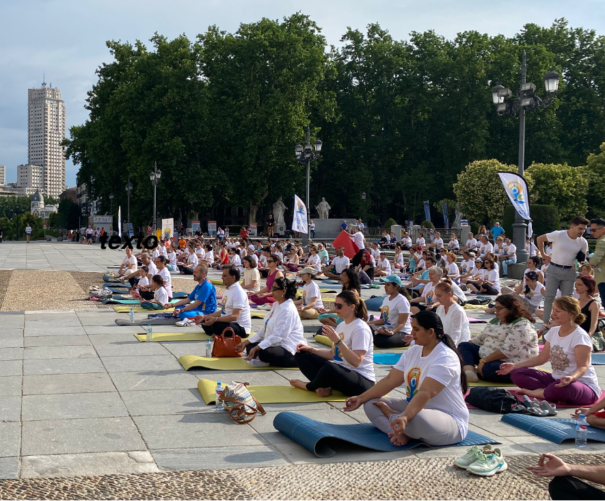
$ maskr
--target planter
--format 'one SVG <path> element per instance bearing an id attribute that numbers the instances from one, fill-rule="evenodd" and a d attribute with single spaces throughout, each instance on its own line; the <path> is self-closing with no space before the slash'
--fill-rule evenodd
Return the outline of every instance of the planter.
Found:
<path id="1" fill-rule="evenodd" d="M 46 241 L 49 241 L 50 242 L 52 237 L 50 235 L 46 235 L 45 237 Z"/>

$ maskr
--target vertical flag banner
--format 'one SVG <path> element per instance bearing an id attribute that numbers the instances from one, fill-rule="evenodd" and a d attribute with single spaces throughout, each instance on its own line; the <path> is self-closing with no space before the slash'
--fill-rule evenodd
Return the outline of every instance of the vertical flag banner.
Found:
<path id="1" fill-rule="evenodd" d="M 118 232 L 120 239 L 122 236 L 122 232 L 121 213 L 121 206 L 119 206 L 118 213 Z"/>
<path id="2" fill-rule="evenodd" d="M 444 223 L 446 229 L 449 229 L 448 207 L 446 202 L 442 204 L 442 208 Z"/>
<path id="3" fill-rule="evenodd" d="M 174 235 L 174 218 L 169 218 L 165 219 L 162 219 L 162 234 L 165 239 L 169 239 L 173 237 Z"/>
<path id="4" fill-rule="evenodd" d="M 424 204 L 425 218 L 427 221 L 431 221 L 430 212 L 430 203 L 427 199 L 427 201 L 424 201 Z"/>
<path id="5" fill-rule="evenodd" d="M 499 172 L 499 175 L 505 190 L 511 202 L 520 216 L 524 219 L 530 221 L 528 228 L 528 234 L 531 239 L 532 233 L 529 199 L 529 192 L 525 179 L 517 174 L 509 172 Z"/>
<path id="6" fill-rule="evenodd" d="M 299 233 L 308 234 L 308 224 L 307 209 L 305 205 L 301 199 L 295 194 L 294 201 L 294 206 L 295 208 L 293 221 L 292 226 L 292 230 Z"/>

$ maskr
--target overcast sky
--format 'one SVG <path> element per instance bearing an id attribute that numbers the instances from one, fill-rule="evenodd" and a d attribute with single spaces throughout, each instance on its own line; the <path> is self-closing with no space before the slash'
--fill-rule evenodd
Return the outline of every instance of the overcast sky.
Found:
<path id="1" fill-rule="evenodd" d="M 0 0 L 0 164 L 8 165 L 7 182 L 16 181 L 16 166 L 27 161 L 27 88 L 40 87 L 44 73 L 47 82 L 60 89 L 67 108 L 67 128 L 84 123 L 88 116 L 84 107 L 86 93 L 95 81 L 95 70 L 101 63 L 111 61 L 104 41 L 117 40 L 133 42 L 137 39 L 147 41 L 156 32 L 171 38 L 183 33 L 191 39 L 214 24 L 227 31 L 236 31 L 240 23 L 254 22 L 264 17 L 279 19 L 298 11 L 310 15 L 320 26 L 329 44 L 337 44 L 348 26 L 363 30 L 368 23 L 377 22 L 397 39 L 406 39 L 410 32 L 433 29 L 439 34 L 452 39 L 460 31 L 473 30 L 495 34 L 513 35 L 529 22 L 549 27 L 555 18 L 566 17 L 572 26 L 594 29 L 600 34 L 605 33 L 605 17 L 603 13 L 603 0 L 538 0 L 530 1 L 508 0 L 497 2 L 485 0 L 308 0 L 304 2 L 290 0 Z M 66 180 L 68 186 L 75 186 L 77 169 L 68 160 Z"/>

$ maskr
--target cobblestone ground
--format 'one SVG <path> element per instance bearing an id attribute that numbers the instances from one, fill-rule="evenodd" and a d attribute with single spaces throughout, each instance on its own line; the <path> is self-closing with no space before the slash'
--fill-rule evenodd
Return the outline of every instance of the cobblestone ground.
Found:
<path id="1" fill-rule="evenodd" d="M 524 499 L 538 500 L 548 499 L 548 478 L 537 477 L 527 470 L 528 465 L 535 464 L 535 457 L 516 456 L 507 458 L 509 468 L 507 472 L 489 478 L 473 476 L 453 466 L 451 458 L 412 459 L 393 461 L 288 466 L 282 467 L 228 470 L 190 471 L 129 475 L 0 481 L 0 499 L 245 499 L 266 499 L 270 500 L 297 499 Z M 601 455 L 583 455 L 561 455 L 567 462 L 589 464 L 604 464 L 605 458 Z"/>

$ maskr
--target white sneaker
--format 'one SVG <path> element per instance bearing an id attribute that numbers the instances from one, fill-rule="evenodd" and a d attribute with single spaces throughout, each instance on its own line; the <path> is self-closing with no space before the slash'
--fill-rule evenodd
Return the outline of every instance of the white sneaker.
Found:
<path id="1" fill-rule="evenodd" d="M 270 366 L 270 363 L 263 362 L 258 359 L 254 359 L 246 361 L 252 366 L 257 367 L 265 367 Z"/>
<path id="2" fill-rule="evenodd" d="M 195 325 L 195 324 L 192 319 L 187 318 L 183 320 L 176 323 L 175 325 L 179 327 L 187 327 Z"/>
<path id="3" fill-rule="evenodd" d="M 468 466 L 467 471 L 476 475 L 483 476 L 492 476 L 499 472 L 507 471 L 508 466 L 504 459 L 500 449 L 496 448 L 488 455 L 479 452 L 478 458 L 475 462 Z"/>
<path id="4" fill-rule="evenodd" d="M 454 460 L 454 465 L 464 469 L 466 469 L 478 459 L 481 453 L 486 454 L 490 454 L 492 451 L 492 447 L 488 444 L 481 448 L 474 446 L 468 449 L 465 455 Z"/>

